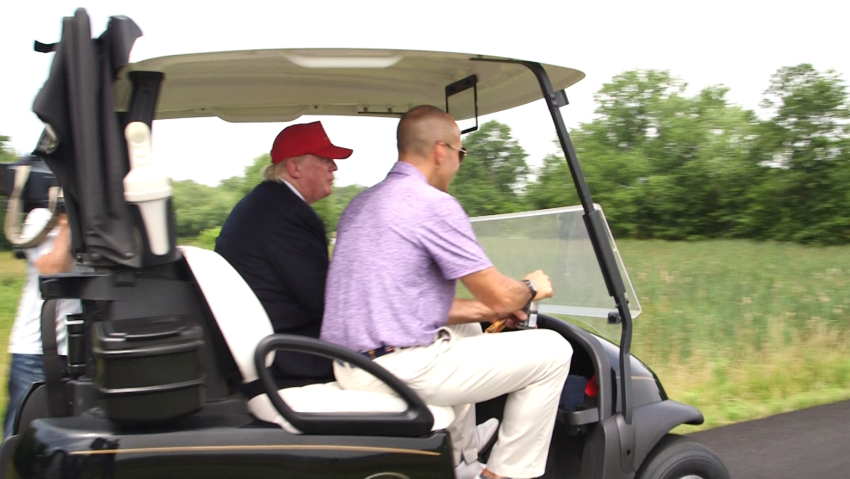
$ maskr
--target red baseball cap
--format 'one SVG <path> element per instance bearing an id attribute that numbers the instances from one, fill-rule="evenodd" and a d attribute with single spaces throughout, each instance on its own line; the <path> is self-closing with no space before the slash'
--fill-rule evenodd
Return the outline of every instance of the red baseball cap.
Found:
<path id="1" fill-rule="evenodd" d="M 275 139 L 271 152 L 272 163 L 276 164 L 286 159 L 309 154 L 330 159 L 346 159 L 352 154 L 352 150 L 335 146 L 330 141 L 319 120 L 311 123 L 292 125 L 281 131 Z"/>

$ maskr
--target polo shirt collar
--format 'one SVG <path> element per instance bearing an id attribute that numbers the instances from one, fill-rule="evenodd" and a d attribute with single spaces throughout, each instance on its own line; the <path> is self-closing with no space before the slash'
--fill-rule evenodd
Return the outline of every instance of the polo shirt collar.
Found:
<path id="1" fill-rule="evenodd" d="M 397 161 L 394 165 L 390 171 L 390 174 L 396 174 L 404 176 L 408 176 L 418 180 L 424 183 L 428 184 L 427 180 L 420 170 L 419 170 L 414 166 L 409 163 L 402 161 Z"/>

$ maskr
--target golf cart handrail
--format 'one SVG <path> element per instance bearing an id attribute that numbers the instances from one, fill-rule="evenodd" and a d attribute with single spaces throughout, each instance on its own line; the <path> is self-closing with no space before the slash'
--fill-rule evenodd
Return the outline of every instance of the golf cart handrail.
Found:
<path id="1" fill-rule="evenodd" d="M 256 348 L 254 359 L 260 381 L 271 403 L 284 419 L 301 431 L 308 434 L 408 436 L 412 437 L 423 436 L 430 432 L 435 419 L 427 406 L 410 387 L 387 370 L 363 355 L 342 347 L 311 338 L 301 336 L 274 334 L 262 339 Z M 278 388 L 270 370 L 266 366 L 266 358 L 273 352 L 280 350 L 299 352 L 323 356 L 339 362 L 349 363 L 353 366 L 362 369 L 384 383 L 406 403 L 407 407 L 405 411 L 394 413 L 312 413 L 298 412 L 289 407 L 277 392 Z"/>

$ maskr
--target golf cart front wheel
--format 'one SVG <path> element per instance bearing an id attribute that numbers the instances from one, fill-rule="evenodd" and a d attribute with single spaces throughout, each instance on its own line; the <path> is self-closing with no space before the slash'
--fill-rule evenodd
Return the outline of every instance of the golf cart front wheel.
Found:
<path id="1" fill-rule="evenodd" d="M 667 434 L 656 446 L 640 467 L 636 479 L 730 479 L 729 473 L 718 456 L 709 448 L 701 444 L 680 436 Z"/>

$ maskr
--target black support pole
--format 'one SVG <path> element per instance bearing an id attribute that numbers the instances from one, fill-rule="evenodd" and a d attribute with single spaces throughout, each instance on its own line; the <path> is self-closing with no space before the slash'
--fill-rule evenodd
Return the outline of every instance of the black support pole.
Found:
<path id="1" fill-rule="evenodd" d="M 595 207 L 561 114 L 560 107 L 567 104 L 566 96 L 563 91 L 555 92 L 547 73 L 541 64 L 533 62 L 515 62 L 523 65 L 530 69 L 537 79 L 549 110 L 577 192 L 585 213 L 584 218 L 609 294 L 614 298 L 620 317 L 622 327 L 619 362 L 620 376 L 620 394 L 618 395 L 622 417 L 618 420 L 620 432 L 621 456 L 621 466 L 624 472 L 634 471 L 635 437 L 632 421 L 632 392 L 631 383 L 630 350 L 632 335 L 632 322 L 621 275 L 617 266 L 601 213 Z"/>
<path id="2" fill-rule="evenodd" d="M 152 129 L 152 124 L 154 117 L 161 84 L 164 79 L 164 74 L 160 72 L 133 71 L 129 73 L 129 78 L 133 86 L 130 106 L 125 118 L 125 125 L 135 121 L 142 121 Z"/>

